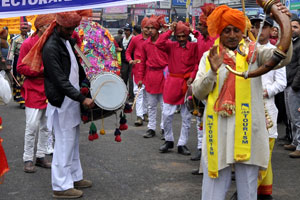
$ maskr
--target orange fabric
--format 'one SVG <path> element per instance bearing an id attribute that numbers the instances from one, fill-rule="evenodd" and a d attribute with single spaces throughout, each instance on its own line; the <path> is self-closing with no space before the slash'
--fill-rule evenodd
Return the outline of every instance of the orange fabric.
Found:
<path id="1" fill-rule="evenodd" d="M 158 16 L 152 15 L 145 24 L 145 28 L 146 27 L 150 25 L 153 25 L 156 30 L 157 28 L 157 30 L 164 26 L 166 23 L 164 17 L 166 16 L 162 15 Z"/>
<path id="2" fill-rule="evenodd" d="M 236 106 L 235 105 L 235 75 L 232 73 L 228 73 L 228 75 L 226 79 L 225 80 L 219 95 L 216 101 L 214 106 L 214 110 L 217 112 L 226 112 L 230 117 L 233 113 L 232 107 Z M 223 63 L 228 65 L 232 67 L 232 69 L 236 70 L 236 64 L 234 60 L 227 55 L 227 52 L 224 56 L 224 58 Z M 220 50 L 218 51 L 222 52 L 223 47 L 220 44 Z"/>
<path id="3" fill-rule="evenodd" d="M 190 23 L 186 22 L 179 21 L 176 26 L 175 35 L 179 34 L 183 32 L 185 35 L 189 35 L 190 31 L 189 24 Z"/>
<path id="4" fill-rule="evenodd" d="M 2 142 L 3 140 L 0 136 L 0 178 L 7 172 L 9 171 L 9 168 L 6 157 L 4 150 L 2 146 Z M 1 185 L 1 181 L 0 179 L 0 183 Z"/>
<path id="5" fill-rule="evenodd" d="M 211 37 L 215 37 L 218 35 L 220 35 L 224 28 L 229 25 L 232 25 L 238 28 L 244 33 L 246 25 L 246 20 L 244 15 L 243 12 L 236 9 L 231 8 L 226 5 L 222 5 L 218 7 L 208 16 L 207 20 L 208 32 Z"/>
<path id="6" fill-rule="evenodd" d="M 58 24 L 64 27 L 74 27 L 79 25 L 82 18 L 82 16 L 77 13 L 78 12 L 72 11 L 70 12 L 62 12 L 57 14 L 56 16 L 56 20 L 57 24 Z"/>
<path id="7" fill-rule="evenodd" d="M 199 21 L 205 26 L 207 26 L 207 18 L 213 11 L 216 7 L 216 5 L 212 3 L 204 3 L 204 5 L 200 7 L 202 11 L 202 12 L 199 17 Z"/>
<path id="8" fill-rule="evenodd" d="M 81 16 L 76 13 L 76 12 L 72 11 L 70 12 L 66 12 L 58 13 L 56 16 L 56 20 L 53 21 L 48 28 L 43 34 L 38 41 L 23 59 L 22 63 L 30 67 L 33 71 L 37 71 L 38 73 L 41 69 L 40 68 L 42 65 L 42 51 L 41 51 L 45 43 L 49 37 L 53 32 L 53 31 L 57 24 L 60 24 L 61 26 L 68 27 L 72 27 L 77 26 L 80 24 Z"/>
<path id="9" fill-rule="evenodd" d="M 38 15 L 34 23 L 34 26 L 38 29 L 44 26 L 49 24 L 53 21 L 55 20 L 55 14 L 41 14 L 43 15 Z"/>
<path id="10" fill-rule="evenodd" d="M 169 76 L 172 77 L 184 79 L 184 83 L 182 87 L 182 91 L 184 95 L 187 91 L 188 90 L 187 81 L 190 77 L 191 73 L 192 74 L 190 71 L 189 73 L 183 74 L 179 74 L 169 73 Z"/>
<path id="11" fill-rule="evenodd" d="M 141 23 L 141 27 L 144 28 L 147 23 L 149 19 L 148 17 L 144 17 Z"/>
<path id="12" fill-rule="evenodd" d="M 92 17 L 93 14 L 92 9 L 85 9 L 87 10 L 82 10 L 76 11 L 78 15 L 79 15 L 83 17 Z"/>

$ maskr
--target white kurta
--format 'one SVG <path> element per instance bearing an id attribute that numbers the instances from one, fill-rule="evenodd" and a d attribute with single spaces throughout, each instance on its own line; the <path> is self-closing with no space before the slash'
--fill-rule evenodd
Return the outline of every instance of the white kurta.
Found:
<path id="1" fill-rule="evenodd" d="M 251 97 L 252 125 L 252 129 L 251 156 L 250 160 L 243 162 L 245 164 L 255 165 L 267 169 L 269 157 L 269 137 L 266 129 L 264 109 L 262 84 L 260 76 L 256 78 L 251 78 Z M 227 117 L 223 117 L 219 116 L 218 121 L 218 169 L 220 170 L 229 166 L 230 164 L 235 163 L 234 156 L 234 146 L 235 124 L 235 116 Z M 210 70 L 206 73 L 206 58 L 209 52 L 206 52 L 201 59 L 196 77 L 192 85 L 194 95 L 200 100 L 206 99 L 209 93 L 214 89 L 217 76 Z M 250 69 L 255 70 L 269 59 L 270 59 L 273 54 L 273 50 L 268 47 L 262 47 L 257 49 L 257 59 Z M 223 85 L 225 77 L 228 72 L 223 63 L 218 71 L 219 77 L 220 77 L 218 90 L 220 91 Z M 205 133 L 203 139 L 202 158 L 207 167 L 208 164 L 207 153 L 206 134 Z M 292 50 L 292 44 L 289 50 L 288 58 L 281 62 L 279 66 L 285 66 L 290 61 Z M 205 109 L 204 118 L 204 125 L 206 120 L 206 111 Z M 204 127 L 204 134 L 205 132 L 205 125 Z"/>
<path id="2" fill-rule="evenodd" d="M 267 73 L 262 76 L 262 82 L 263 90 L 266 90 L 268 94 L 268 98 L 264 98 L 265 106 L 273 123 L 273 125 L 269 130 L 268 128 L 269 137 L 272 138 L 278 138 L 277 125 L 278 110 L 275 104 L 275 95 L 283 91 L 284 91 L 285 88 L 287 84 L 286 74 L 286 70 L 285 67 L 283 67 L 276 70 L 273 70 Z M 270 48 L 274 48 L 275 46 L 270 43 L 270 42 L 263 46 L 265 46 Z"/>

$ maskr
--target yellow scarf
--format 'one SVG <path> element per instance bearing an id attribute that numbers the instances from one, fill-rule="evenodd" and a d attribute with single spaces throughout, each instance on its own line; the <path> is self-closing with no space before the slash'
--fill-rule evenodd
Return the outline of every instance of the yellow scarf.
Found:
<path id="1" fill-rule="evenodd" d="M 251 155 L 251 121 L 252 117 L 251 108 L 251 80 L 236 76 L 235 79 L 235 134 L 234 153 L 234 157 L 235 161 L 240 162 L 249 160 Z M 218 98 L 219 94 L 219 75 L 218 73 L 216 84 L 212 92 L 209 93 L 207 102 L 206 119 L 206 125 L 205 123 L 206 133 L 207 152 L 208 160 L 208 175 L 212 178 L 218 178 L 218 120 L 219 114 L 215 112 L 214 107 L 215 103 Z M 237 53 L 236 58 L 236 71 L 246 71 L 248 68 L 247 55 L 243 56 Z M 211 67 L 207 57 L 206 60 L 206 71 L 208 71 Z M 219 45 L 219 40 L 216 40 L 215 45 Z M 242 39 L 241 43 L 245 42 Z"/>

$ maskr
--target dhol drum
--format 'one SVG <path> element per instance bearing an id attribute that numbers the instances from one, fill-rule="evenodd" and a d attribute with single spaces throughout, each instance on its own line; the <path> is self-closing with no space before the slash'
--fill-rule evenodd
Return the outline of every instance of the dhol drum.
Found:
<path id="1" fill-rule="evenodd" d="M 125 84 L 122 79 L 118 76 L 112 73 L 108 72 L 104 72 L 102 73 L 97 75 L 91 82 L 90 90 L 92 98 L 94 99 L 96 105 L 105 110 L 107 110 L 112 111 L 117 110 L 123 106 L 124 105 L 128 95 L 127 89 Z"/>

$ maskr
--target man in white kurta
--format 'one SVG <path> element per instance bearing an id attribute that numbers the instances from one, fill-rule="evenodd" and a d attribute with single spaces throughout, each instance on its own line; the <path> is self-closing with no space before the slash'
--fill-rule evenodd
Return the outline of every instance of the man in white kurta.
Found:
<path id="1" fill-rule="evenodd" d="M 234 111 L 232 115 L 225 117 L 217 112 L 217 133 L 215 133 L 217 138 L 217 169 L 218 175 L 214 177 L 208 175 L 208 152 L 208 148 L 206 126 L 204 126 L 204 133 L 202 153 L 202 161 L 204 172 L 202 191 L 202 200 L 224 200 L 231 181 L 231 169 L 233 164 L 235 168 L 236 182 L 238 199 L 249 200 L 257 200 L 257 180 L 259 168 L 267 168 L 269 159 L 269 145 L 268 136 L 266 128 L 261 77 L 250 79 L 251 96 L 250 100 L 251 123 L 251 143 L 250 147 L 251 151 L 250 158 L 246 160 L 240 161 L 235 161 L 235 143 L 236 115 Z M 220 34 L 220 44 L 223 49 L 218 53 L 218 46 L 213 47 L 210 51 L 205 53 L 200 61 L 199 68 L 196 78 L 193 84 L 193 92 L 197 99 L 204 100 L 215 91 L 221 92 L 227 80 L 228 72 L 224 59 L 226 55 L 233 60 L 238 53 L 235 50 L 240 43 L 244 43 L 242 39 L 246 24 L 243 13 L 239 11 L 223 5 L 215 9 L 213 13 L 208 18 L 208 31 L 211 35 Z M 268 48 L 263 47 L 258 49 L 256 59 L 252 64 L 251 69 L 254 70 L 271 58 L 273 51 Z M 208 104 L 206 104 L 204 116 L 204 124 L 207 124 L 207 118 Z M 290 59 L 286 59 L 281 65 L 285 65 Z M 209 62 L 211 67 L 207 70 L 207 62 Z M 218 80 L 218 88 L 215 87 Z"/>

